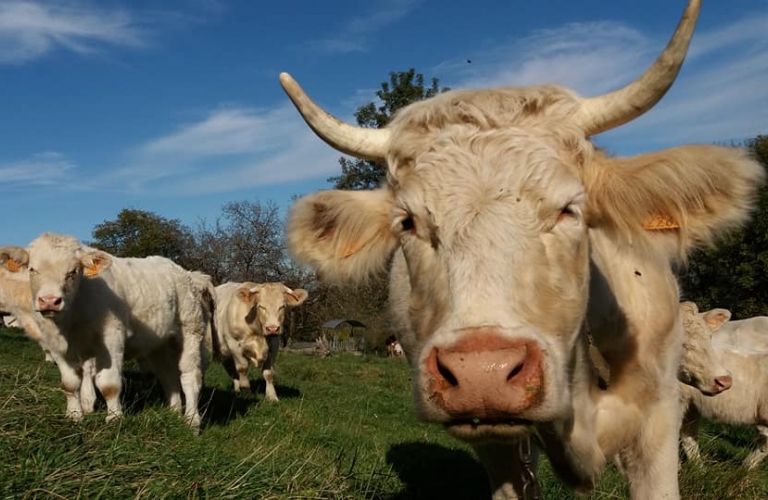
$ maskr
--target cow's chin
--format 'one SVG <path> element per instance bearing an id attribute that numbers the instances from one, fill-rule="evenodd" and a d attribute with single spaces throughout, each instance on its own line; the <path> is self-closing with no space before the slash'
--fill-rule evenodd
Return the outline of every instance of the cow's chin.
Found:
<path id="1" fill-rule="evenodd" d="M 458 421 L 445 423 L 443 424 L 449 434 L 456 439 L 470 443 L 495 442 L 517 441 L 531 432 L 533 422 L 526 420 L 513 420 L 502 421 L 482 421 L 476 422 Z"/>

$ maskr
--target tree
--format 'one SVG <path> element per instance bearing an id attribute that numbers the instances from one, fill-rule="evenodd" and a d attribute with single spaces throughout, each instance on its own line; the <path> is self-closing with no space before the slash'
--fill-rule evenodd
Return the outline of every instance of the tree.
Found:
<path id="1" fill-rule="evenodd" d="M 681 276 L 681 282 L 684 298 L 697 302 L 701 310 L 721 307 L 730 309 L 735 319 L 768 314 L 768 186 L 763 185 L 759 190 L 759 199 L 750 223 L 741 230 L 727 237 L 714 248 L 699 250 L 692 254 L 687 268 Z M 744 145 L 764 167 L 768 169 L 768 136 L 761 135 L 747 141 Z"/>
<path id="2" fill-rule="evenodd" d="M 93 241 L 88 244 L 119 257 L 144 257 L 152 255 L 160 255 L 168 258 L 183 266 L 187 265 L 190 250 L 194 240 L 190 229 L 176 219 L 167 219 L 152 212 L 133 209 L 123 209 L 114 221 L 106 221 L 95 226 L 92 232 Z"/>
<path id="3" fill-rule="evenodd" d="M 200 223 L 195 235 L 194 267 L 212 276 L 216 284 L 228 281 L 253 281 L 258 282 L 283 281 L 288 267 L 283 240 L 283 222 L 280 217 L 277 205 L 273 202 L 262 203 L 258 201 L 234 201 L 224 205 L 222 209 L 222 217 L 216 220 L 212 228 L 204 221 Z"/>
<path id="4" fill-rule="evenodd" d="M 406 71 L 396 72 L 390 72 L 390 81 L 381 83 L 381 89 L 376 92 L 378 102 L 371 102 L 358 108 L 354 115 L 359 126 L 367 128 L 381 128 L 387 125 L 397 111 L 411 103 L 431 97 L 449 89 L 440 88 L 438 78 L 432 78 L 430 87 L 424 87 L 424 76 L 412 68 Z M 327 179 L 338 189 L 372 189 L 379 186 L 387 171 L 384 163 L 341 157 L 339 161 L 342 171 L 342 175 Z"/>

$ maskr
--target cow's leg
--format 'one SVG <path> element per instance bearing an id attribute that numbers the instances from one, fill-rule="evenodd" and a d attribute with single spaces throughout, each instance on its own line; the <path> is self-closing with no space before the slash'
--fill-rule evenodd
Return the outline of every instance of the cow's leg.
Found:
<path id="1" fill-rule="evenodd" d="M 107 413 L 106 421 L 109 422 L 121 417 L 123 413 L 120 399 L 122 390 L 122 373 L 124 354 L 124 346 L 121 339 L 125 337 L 125 333 L 117 333 L 111 338 L 105 333 L 105 343 L 108 342 L 109 346 L 101 346 L 95 357 L 95 383 L 105 400 L 107 407 Z"/>
<path id="2" fill-rule="evenodd" d="M 175 413 L 181 414 L 183 409 L 182 405 L 180 375 L 178 367 L 179 363 L 179 355 L 178 350 L 173 348 L 170 343 L 156 349 L 144 357 L 143 361 L 148 369 L 157 377 L 162 386 L 170 407 Z"/>
<path id="3" fill-rule="evenodd" d="M 245 395 L 249 395 L 251 391 L 250 382 L 247 375 L 249 364 L 249 360 L 241 353 L 237 352 L 233 352 L 233 361 L 236 377 L 235 379 L 233 376 L 234 384 L 234 389 L 236 393 L 242 393 Z"/>
<path id="4" fill-rule="evenodd" d="M 528 487 L 529 482 L 521 460 L 519 443 L 486 443 L 472 445 L 489 479 L 493 500 L 508 500 L 527 499 L 527 489 L 538 486 L 532 484 Z M 531 467 L 534 472 L 537 468 L 539 453 L 537 448 L 531 447 Z"/>
<path id="5" fill-rule="evenodd" d="M 281 339 L 279 335 L 271 335 L 267 337 L 268 349 L 268 354 L 264 364 L 262 374 L 266 384 L 265 395 L 267 401 L 278 401 L 276 390 L 274 384 L 274 373 L 273 369 L 280 347 Z"/>
<path id="6" fill-rule="evenodd" d="M 185 399 L 185 419 L 190 426 L 194 429 L 199 429 L 201 422 L 201 416 L 199 412 L 199 399 L 203 381 L 203 374 L 201 365 L 203 356 L 203 340 L 204 326 L 197 332 L 192 332 L 184 331 L 182 339 L 182 347 L 178 363 L 178 367 L 181 377 L 181 385 Z"/>
<path id="7" fill-rule="evenodd" d="M 82 367 L 73 366 L 60 356 L 54 353 L 54 359 L 59 369 L 61 377 L 61 384 L 65 393 L 66 401 L 66 411 L 65 416 L 69 419 L 75 421 L 81 421 L 83 417 L 83 413 L 80 396 L 83 372 Z"/>
<path id="8" fill-rule="evenodd" d="M 96 399 L 97 399 L 96 388 L 94 384 L 95 368 L 95 361 L 93 358 L 89 358 L 83 363 L 82 370 L 82 378 L 80 392 L 80 402 L 82 410 L 84 414 L 90 414 L 94 411 Z"/>
<path id="9" fill-rule="evenodd" d="M 758 466 L 768 453 L 768 427 L 760 425 L 757 425 L 757 430 L 759 434 L 758 447 L 745 459 L 745 466 L 750 470 Z"/>
<path id="10" fill-rule="evenodd" d="M 673 386 L 670 390 L 671 397 L 657 402 L 647 408 L 645 424 L 643 430 L 621 452 L 621 458 L 629 485 L 631 499 L 636 500 L 654 499 L 675 500 L 679 499 L 678 468 L 679 464 L 678 451 L 680 412 L 679 396 Z M 660 387 L 661 392 L 668 389 Z"/>
<path id="11" fill-rule="evenodd" d="M 692 405 L 686 409 L 683 419 L 680 432 L 681 434 L 681 443 L 684 454 L 689 461 L 695 461 L 700 460 L 700 451 L 697 441 L 700 419 L 700 412 Z"/>

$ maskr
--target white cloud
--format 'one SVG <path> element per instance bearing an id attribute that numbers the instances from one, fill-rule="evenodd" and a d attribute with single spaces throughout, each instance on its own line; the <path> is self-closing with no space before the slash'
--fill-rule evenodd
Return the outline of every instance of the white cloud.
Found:
<path id="1" fill-rule="evenodd" d="M 171 134 L 151 140 L 128 153 L 123 161 L 126 166 L 115 169 L 105 176 L 95 181 L 96 185 L 105 186 L 121 185 L 126 189 L 136 191 L 149 191 L 180 195 L 205 192 L 221 192 L 293 181 L 309 176 L 327 176 L 337 172 L 337 153 L 314 135 L 290 103 L 267 111 L 231 107 L 213 112 L 198 122 L 187 124 Z"/>
<path id="2" fill-rule="evenodd" d="M 35 155 L 28 159 L 5 163 L 0 163 L 0 187 L 23 185 L 30 185 L 45 186 L 62 183 L 75 167 L 74 163 L 66 159 L 62 154 L 55 152 L 46 152 Z"/>
<path id="3" fill-rule="evenodd" d="M 655 147 L 665 147 L 684 142 L 710 142 L 738 140 L 766 132 L 768 110 L 768 55 L 765 31 L 768 26 L 768 14 L 750 15 L 714 30 L 697 32 L 693 39 L 690 52 L 679 77 L 666 97 L 649 113 L 599 139 L 601 143 L 616 140 L 620 148 L 636 149 L 645 144 Z M 605 21 L 589 23 L 568 24 L 559 28 L 540 31 L 520 40 L 511 40 L 496 47 L 480 50 L 482 57 L 473 58 L 472 65 L 450 61 L 438 65 L 435 71 L 449 76 L 443 82 L 454 88 L 478 88 L 509 85 L 531 85 L 545 83 L 557 83 L 573 89 L 587 96 L 601 94 L 621 87 L 638 77 L 654 60 L 666 44 L 666 39 L 654 38 L 620 23 Z"/>
<path id="4" fill-rule="evenodd" d="M 383 0 L 377 3 L 373 9 L 364 15 L 353 18 L 343 26 L 331 37 L 310 42 L 306 45 L 314 51 L 331 54 L 342 54 L 367 51 L 369 37 L 373 34 L 405 17 L 416 6 L 423 0 Z"/>
<path id="5" fill-rule="evenodd" d="M 0 63 L 23 63 L 40 57 L 57 47 L 63 48 L 84 55 L 96 53 L 105 45 L 137 47 L 143 45 L 142 33 L 129 13 L 119 10 L 104 10 L 88 8 L 70 3 L 15 0 L 3 0 L 0 4 Z"/>

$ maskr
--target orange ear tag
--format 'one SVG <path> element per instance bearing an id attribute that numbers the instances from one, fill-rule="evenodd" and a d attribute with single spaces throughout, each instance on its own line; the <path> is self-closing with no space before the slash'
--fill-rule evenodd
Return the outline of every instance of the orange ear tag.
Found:
<path id="1" fill-rule="evenodd" d="M 87 277 L 91 277 L 95 276 L 99 274 L 99 267 L 98 263 L 93 265 L 85 268 L 84 271 L 84 275 Z"/>
<path id="2" fill-rule="evenodd" d="M 670 217 L 666 215 L 660 214 L 655 214 L 648 219 L 643 222 L 643 229 L 650 231 L 666 230 L 679 229 L 680 226 Z"/>
<path id="3" fill-rule="evenodd" d="M 12 272 L 17 272 L 21 269 L 21 265 L 18 262 L 11 258 L 9 258 L 5 261 L 5 265 L 8 270 Z"/>

